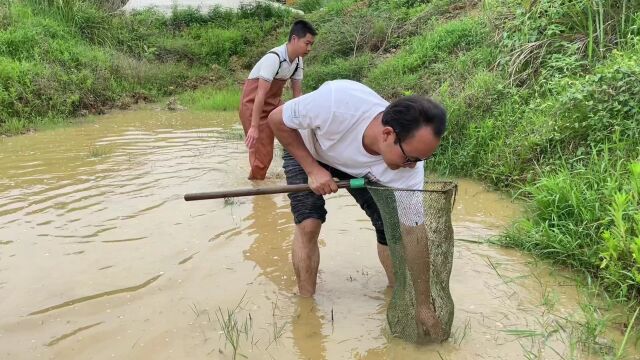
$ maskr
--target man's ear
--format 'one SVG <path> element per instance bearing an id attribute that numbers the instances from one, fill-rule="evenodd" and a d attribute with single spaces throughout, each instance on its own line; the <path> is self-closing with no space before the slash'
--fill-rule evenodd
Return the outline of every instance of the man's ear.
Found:
<path id="1" fill-rule="evenodd" d="M 394 131 L 391 127 L 385 126 L 384 126 L 382 130 L 382 139 L 385 141 L 387 141 L 391 139 L 395 132 Z"/>

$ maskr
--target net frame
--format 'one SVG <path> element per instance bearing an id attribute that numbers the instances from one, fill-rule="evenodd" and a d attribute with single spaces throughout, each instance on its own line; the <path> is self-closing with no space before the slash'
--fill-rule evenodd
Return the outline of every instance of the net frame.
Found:
<path id="1" fill-rule="evenodd" d="M 451 215 L 457 193 L 458 185 L 452 181 L 426 181 L 422 190 L 402 189 L 373 185 L 367 186 L 380 210 L 383 220 L 385 233 L 391 257 L 395 281 L 393 293 L 387 309 L 387 321 L 392 335 L 413 343 L 426 343 L 445 340 L 450 336 L 454 313 L 454 305 L 449 286 L 453 260 L 454 241 Z M 422 209 L 412 209 L 424 212 L 424 223 L 417 226 L 426 226 L 427 242 L 420 246 L 428 246 L 430 269 L 429 273 L 430 295 L 436 314 L 442 326 L 440 338 L 435 338 L 418 326 L 416 311 L 415 291 L 412 278 L 406 262 L 405 247 L 402 240 L 401 221 L 398 212 L 398 199 L 403 200 L 401 194 L 409 192 L 411 194 L 422 193 Z"/>

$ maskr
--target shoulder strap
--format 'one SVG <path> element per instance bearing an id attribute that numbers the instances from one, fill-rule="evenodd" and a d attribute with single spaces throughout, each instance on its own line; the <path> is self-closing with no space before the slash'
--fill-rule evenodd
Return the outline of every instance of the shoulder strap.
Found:
<path id="1" fill-rule="evenodd" d="M 297 60 L 296 66 L 294 70 L 294 71 L 290 77 L 290 79 L 293 79 L 293 77 L 296 73 L 298 71 L 301 59 L 302 58 L 298 57 L 298 62 Z"/>
<path id="2" fill-rule="evenodd" d="M 273 51 L 270 51 L 266 54 L 273 54 L 277 56 L 279 61 L 278 68 L 275 73 L 274 76 L 274 80 L 277 75 L 281 67 L 281 64 L 287 60 L 281 60 L 280 56 L 277 52 Z"/>

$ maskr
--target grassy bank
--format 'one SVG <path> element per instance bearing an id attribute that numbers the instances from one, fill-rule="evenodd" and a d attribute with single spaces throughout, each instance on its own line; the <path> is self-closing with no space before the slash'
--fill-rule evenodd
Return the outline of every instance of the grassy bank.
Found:
<path id="1" fill-rule="evenodd" d="M 637 325 L 631 324 L 640 296 L 640 88 L 640 2 L 542 0 L 537 2 L 436 0 L 428 1 L 373 1 L 366 7 L 360 2 L 331 4 L 309 16 L 321 27 L 317 47 L 307 62 L 306 85 L 309 90 L 330 79 L 347 78 L 363 81 L 388 98 L 415 93 L 434 96 L 446 105 L 450 121 L 448 131 L 434 159 L 427 164 L 430 171 L 452 176 L 468 176 L 480 179 L 498 188 L 513 190 L 529 204 L 527 216 L 496 241 L 503 245 L 522 249 L 583 274 L 589 288 L 609 297 L 605 302 L 591 295 L 585 297 L 571 344 L 589 353 L 611 358 L 623 358 L 623 347 L 637 341 Z M 613 347 L 600 340 L 612 322 L 620 323 L 626 339 Z M 628 316 L 616 319 L 602 317 L 601 309 L 610 308 L 614 302 L 628 307 Z"/>
<path id="2" fill-rule="evenodd" d="M 209 87 L 199 89 L 183 93 L 178 98 L 179 103 L 187 106 L 190 110 L 201 111 L 237 111 L 239 108 L 241 93 L 240 87 L 232 87 L 220 89 Z"/>
<path id="3" fill-rule="evenodd" d="M 329 79 L 348 78 L 364 81 L 388 98 L 414 93 L 434 96 L 445 104 L 451 117 L 448 132 L 435 158 L 427 165 L 435 172 L 479 178 L 499 188 L 518 190 L 518 195 L 531 201 L 529 216 L 498 241 L 503 244 L 520 248 L 582 272 L 595 281 L 615 299 L 640 300 L 640 87 L 640 1 L 571 1 L 543 0 L 529 3 L 512 0 L 472 1 L 435 0 L 428 1 L 383 1 L 330 3 L 310 16 L 320 28 L 318 43 L 308 62 L 306 84 L 310 90 Z"/>
<path id="4" fill-rule="evenodd" d="M 153 11 L 143 11 L 128 15 L 105 8 L 102 4 L 75 0 L 67 1 L 26 0 L 2 2 L 0 6 L 0 133 L 15 134 L 43 124 L 62 121 L 74 116 L 92 113 L 99 114 L 112 107 L 125 108 L 140 101 L 150 101 L 207 84 L 219 89 L 235 85 L 236 75 L 253 62 L 276 40 L 281 41 L 285 35 L 281 30 L 291 22 L 291 12 L 266 6 L 244 8 L 237 12 L 215 9 L 206 14 L 191 10 L 181 10 L 168 17 Z"/>

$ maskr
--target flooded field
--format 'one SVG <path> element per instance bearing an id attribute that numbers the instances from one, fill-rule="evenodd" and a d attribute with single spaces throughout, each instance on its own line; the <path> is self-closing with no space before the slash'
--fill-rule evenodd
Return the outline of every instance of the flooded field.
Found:
<path id="1" fill-rule="evenodd" d="M 298 298 L 290 258 L 293 225 L 286 195 L 193 202 L 182 201 L 185 193 L 255 186 L 246 179 L 248 167 L 235 113 L 167 112 L 151 108 L 105 115 L 93 123 L 0 140 L 0 358 L 5 359 L 130 359 L 232 359 L 235 345 L 238 358 L 263 359 L 516 359 L 535 355 L 541 358 L 593 358 L 576 345 L 575 333 L 562 321 L 580 313 L 579 295 L 572 280 L 514 251 L 477 243 L 499 232 L 520 213 L 519 207 L 502 195 L 488 191 L 480 184 L 461 179 L 453 216 L 456 241 L 451 288 L 456 307 L 452 338 L 444 344 L 416 347 L 387 336 L 385 313 L 390 292 L 376 254 L 375 235 L 367 217 L 345 191 L 327 198 L 329 216 L 321 234 L 321 259 L 318 291 L 314 299 Z M 265 185 L 285 183 L 277 161 Z"/>

